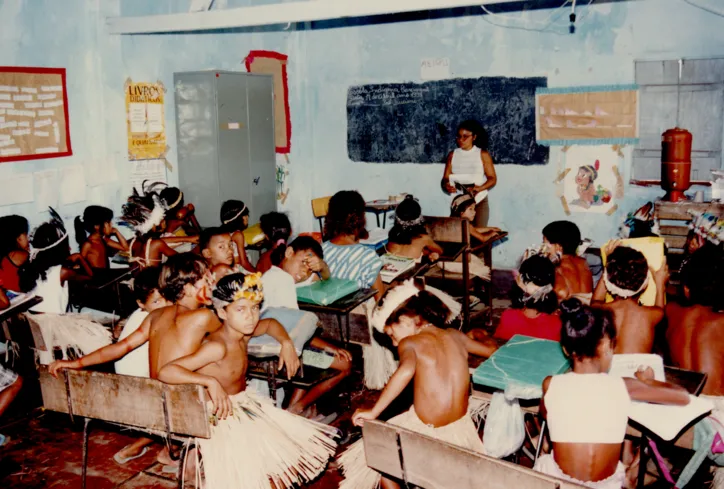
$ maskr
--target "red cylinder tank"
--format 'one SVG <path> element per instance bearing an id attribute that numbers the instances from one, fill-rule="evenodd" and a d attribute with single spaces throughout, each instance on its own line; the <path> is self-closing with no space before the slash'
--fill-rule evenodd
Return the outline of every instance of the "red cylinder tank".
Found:
<path id="1" fill-rule="evenodd" d="M 689 131 L 677 127 L 666 131 L 662 135 L 662 154 L 661 187 L 668 192 L 663 200 L 675 201 L 686 200 L 684 193 L 690 186 L 691 165 L 692 135 Z"/>

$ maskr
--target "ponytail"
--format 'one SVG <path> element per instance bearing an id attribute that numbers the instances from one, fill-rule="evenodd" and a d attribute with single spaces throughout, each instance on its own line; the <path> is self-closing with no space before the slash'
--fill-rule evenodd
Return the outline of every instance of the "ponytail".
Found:
<path id="1" fill-rule="evenodd" d="M 86 227 L 82 220 L 80 216 L 76 216 L 74 221 L 75 237 L 76 241 L 81 248 L 87 239 Z"/>
<path id="2" fill-rule="evenodd" d="M 287 243 L 279 239 L 279 244 L 271 250 L 270 256 L 271 262 L 274 266 L 280 267 L 284 259 L 286 251 L 288 247 Z"/>

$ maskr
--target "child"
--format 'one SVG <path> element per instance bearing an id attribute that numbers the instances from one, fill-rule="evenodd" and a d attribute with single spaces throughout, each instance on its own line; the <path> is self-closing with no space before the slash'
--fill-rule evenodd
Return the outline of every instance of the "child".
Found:
<path id="1" fill-rule="evenodd" d="M 122 220 L 133 228 L 136 234 L 129 244 L 130 256 L 129 262 L 137 263 L 142 267 L 161 265 L 165 259 L 177 253 L 170 245 L 188 242 L 198 242 L 198 237 L 175 237 L 161 238 L 161 234 L 164 232 L 166 224 L 164 219 L 166 208 L 160 196 L 154 192 L 148 192 L 142 196 L 134 193 L 123 207 Z"/>
<path id="2" fill-rule="evenodd" d="M 20 291 L 19 278 L 19 268 L 28 260 L 30 245 L 28 237 L 29 228 L 29 224 L 26 218 L 18 215 L 0 216 L 0 229 L 2 229 L 2 235 L 0 238 L 0 255 L 2 258 L 0 261 L 0 277 L 6 289 L 17 292 Z"/>
<path id="3" fill-rule="evenodd" d="M 194 205 L 190 203 L 184 207 L 184 197 L 183 193 L 179 188 L 167 186 L 160 191 L 160 197 L 164 203 L 167 210 L 165 215 L 167 224 L 166 232 L 176 236 L 190 236 L 200 234 L 201 228 L 196 218 Z"/>
<path id="4" fill-rule="evenodd" d="M 208 228 L 202 231 L 199 242 L 199 249 L 215 279 L 218 280 L 224 276 L 235 272 L 234 267 L 234 260 L 233 247 L 230 234 L 221 228 Z"/>
<path id="5" fill-rule="evenodd" d="M 314 239 L 308 236 L 300 236 L 288 245 L 280 245 L 273 256 L 274 264 L 262 277 L 262 282 L 265 293 L 263 313 L 272 308 L 281 308 L 298 309 L 296 297 L 296 285 L 307 280 L 311 273 L 320 272 L 323 280 L 329 277 L 329 270 L 323 260 L 322 246 Z M 338 374 L 316 385 L 308 391 L 300 389 L 295 390 L 289 403 L 289 411 L 296 414 L 302 414 L 322 396 L 334 388 L 351 373 L 352 357 L 348 351 L 337 347 L 317 337 L 312 337 L 308 344 L 313 350 L 304 349 L 303 354 L 303 364 L 322 369 L 335 369 Z M 311 334 L 302 341 L 307 343 Z"/>
<path id="6" fill-rule="evenodd" d="M 198 384 L 206 386 L 212 398 L 219 425 L 213 426 L 211 439 L 197 439 L 203 460 L 206 486 L 220 489 L 245 487 L 286 489 L 312 480 L 326 468 L 328 458 L 334 454 L 336 444 L 330 436 L 335 430 L 315 423 L 276 408 L 268 401 L 246 391 L 247 345 L 252 335 L 265 334 L 272 323 L 259 320 L 259 305 L 263 297 L 258 275 L 232 274 L 221 279 L 214 292 L 214 306 L 224 326 L 209 335 L 195 352 L 169 361 L 159 371 L 159 380 L 173 384 Z M 182 329 L 174 335 L 183 341 L 186 335 Z M 288 337 L 282 343 L 285 347 L 292 344 Z"/>
<path id="7" fill-rule="evenodd" d="M 562 322 L 561 346 L 572 362 L 572 372 L 547 378 L 543 381 L 543 398 L 541 404 L 541 412 L 547 420 L 553 448 L 552 453 L 539 457 L 534 469 L 540 472 L 589 487 L 604 489 L 621 489 L 625 478 L 625 467 L 619 461 L 627 426 L 631 401 L 684 405 L 689 403 L 689 396 L 683 388 L 653 380 L 653 372 L 649 369 L 637 372 L 636 379 L 609 377 L 607 373 L 611 365 L 616 339 L 616 332 L 610 312 L 585 306 L 577 299 L 568 299 L 561 304 Z"/>
<path id="8" fill-rule="evenodd" d="M 470 378 L 468 363 L 468 353 L 489 357 L 494 350 L 494 345 L 475 342 L 455 329 L 445 329 L 447 321 L 454 315 L 435 291 L 419 289 L 411 279 L 388 291 L 375 309 L 372 318 L 374 328 L 390 336 L 399 353 L 400 363 L 372 410 L 356 410 L 352 418 L 355 425 L 361 426 L 366 420 L 377 419 L 414 379 L 414 403 L 410 410 L 388 421 L 393 424 L 481 453 L 484 449 L 477 429 L 470 416 L 469 401 Z M 375 489 L 380 481 L 380 476 L 366 465 L 363 439 L 351 446 L 340 458 L 339 463 L 345 479 L 340 485 L 340 489 Z M 400 487 L 395 482 L 384 478 L 383 488 Z"/>
<path id="9" fill-rule="evenodd" d="M 244 236 L 243 232 L 248 226 L 249 214 L 249 210 L 243 202 L 236 200 L 228 200 L 222 204 L 220 212 L 220 217 L 223 229 L 229 232 L 234 246 L 234 262 L 242 267 L 249 272 L 253 273 L 257 270 L 249 261 L 246 253 Z"/>
<path id="10" fill-rule="evenodd" d="M 450 177 L 457 177 L 456 181 L 460 183 L 473 195 L 493 188 L 497 182 L 497 178 L 493 161 L 488 151 L 488 135 L 484 128 L 475 120 L 465 120 L 458 128 L 456 141 L 458 148 L 451 152 L 448 156 L 442 183 L 445 190 L 449 193 L 454 193 L 457 189 Z M 474 221 L 476 227 L 487 227 L 489 214 L 489 206 L 487 196 L 475 206 Z"/>
<path id="11" fill-rule="evenodd" d="M 474 199 L 469 194 L 465 193 L 455 197 L 451 204 L 451 217 L 459 217 L 467 220 L 473 223 L 476 217 L 476 208 Z M 481 242 L 486 242 L 502 231 L 498 228 L 494 227 L 474 227 L 478 225 L 474 224 L 469 227 L 470 235 Z"/>
<path id="12" fill-rule="evenodd" d="M 384 287 L 379 272 L 382 266 L 382 261 L 374 250 L 359 244 L 360 239 L 365 239 L 368 235 L 366 228 L 365 201 L 357 191 L 340 191 L 330 199 L 328 213 L 325 220 L 324 235 L 330 240 L 323 243 L 322 249 L 332 277 L 351 280 L 356 280 L 361 288 L 367 288 L 371 287 L 377 290 L 377 298 L 381 297 Z"/>
<path id="13" fill-rule="evenodd" d="M 262 215 L 260 219 L 260 226 L 262 230 L 271 244 L 271 248 L 262 254 L 259 259 L 256 266 L 257 271 L 264 273 L 270 269 L 272 265 L 271 255 L 279 247 L 287 244 L 292 231 L 290 222 L 286 214 L 276 212 L 272 212 L 267 214 Z"/>
<path id="14" fill-rule="evenodd" d="M 14 372 L 0 365 L 0 416 L 2 415 L 12 402 L 16 398 L 22 387 L 23 379 Z M 0 449 L 8 442 L 9 438 L 2 434 L 0 434 Z"/>
<path id="15" fill-rule="evenodd" d="M 67 311 L 69 296 L 68 281 L 84 281 L 92 278 L 92 270 L 84 258 L 79 253 L 71 254 L 68 240 L 68 236 L 61 218 L 53 208 L 49 208 L 51 220 L 40 225 L 34 232 L 32 238 L 32 246 L 29 259 L 20 269 L 19 273 L 20 277 L 19 284 L 22 292 L 29 292 L 42 298 L 42 302 L 30 309 L 34 312 L 39 312 L 63 314 Z"/>
<path id="16" fill-rule="evenodd" d="M 75 226 L 76 240 L 80 247 L 80 253 L 92 268 L 102 269 L 109 268 L 108 249 L 115 250 L 111 253 L 122 251 L 128 251 L 129 248 L 125 238 L 117 228 L 112 227 L 113 210 L 100 206 L 92 205 L 85 208 L 83 218 L 77 216 L 74 222 Z M 116 239 L 112 239 L 114 235 Z"/>
<path id="17" fill-rule="evenodd" d="M 603 276 L 597 285 L 592 300 L 592 305 L 611 311 L 616 330 L 617 340 L 614 353 L 619 354 L 642 353 L 652 353 L 656 327 L 664 317 L 664 305 L 668 275 L 668 269 L 665 263 L 658 271 L 651 270 L 657 289 L 656 306 L 650 307 L 639 305 L 639 299 L 648 286 L 648 276 L 650 268 L 643 254 L 635 249 L 620 245 L 614 240 L 606 248 L 607 262 Z M 606 303 L 607 292 L 614 297 L 614 301 Z"/>
<path id="18" fill-rule="evenodd" d="M 558 308 L 558 300 L 553 288 L 555 277 L 555 267 L 548 258 L 540 255 L 533 255 L 524 261 L 521 265 L 515 280 L 515 284 L 511 291 L 512 308 L 504 310 L 499 325 L 494 333 L 494 337 L 503 340 L 508 340 L 517 334 L 560 342 L 561 326 L 560 318 L 555 313 Z M 471 338 L 482 341 L 486 336 L 485 331 L 473 329 L 468 334 Z"/>
<path id="19" fill-rule="evenodd" d="M 707 246 L 696 251 L 682 266 L 681 277 L 686 303 L 680 304 L 673 302 L 666 305 L 667 326 L 666 337 L 669 352 L 673 365 L 685 369 L 704 372 L 708 375 L 702 394 L 713 396 L 724 396 L 724 363 L 722 359 L 724 352 L 724 283 L 724 253 L 719 247 Z"/>
<path id="20" fill-rule="evenodd" d="M 547 256 L 557 265 L 555 290 L 560 301 L 572 297 L 578 298 L 586 304 L 590 303 L 593 289 L 593 277 L 585 259 L 577 256 L 577 250 L 581 240 L 580 230 L 575 224 L 569 221 L 556 221 L 547 225 L 543 230 L 544 249 Z"/>
<path id="21" fill-rule="evenodd" d="M 395 212 L 395 222 L 389 233 L 386 249 L 391 254 L 414 259 L 419 262 L 423 256 L 428 256 L 431 261 L 436 261 L 439 257 L 443 250 L 427 233 L 423 220 L 421 208 L 417 200 L 411 195 L 407 195 L 403 201 L 398 206 Z"/>

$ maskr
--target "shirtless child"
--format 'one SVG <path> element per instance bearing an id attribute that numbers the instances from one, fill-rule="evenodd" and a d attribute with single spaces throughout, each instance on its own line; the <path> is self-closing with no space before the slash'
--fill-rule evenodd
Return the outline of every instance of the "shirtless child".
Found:
<path id="1" fill-rule="evenodd" d="M 379 331 L 383 331 L 390 336 L 399 353 L 400 359 L 399 367 L 390 379 L 374 407 L 367 410 L 358 410 L 352 418 L 356 426 L 377 418 L 403 391 L 414 378 L 414 404 L 408 411 L 388 421 L 393 424 L 482 453 L 483 446 L 468 410 L 470 378 L 467 359 L 469 353 L 487 357 L 497 348 L 492 340 L 488 343 L 478 343 L 455 329 L 443 329 L 451 312 L 436 294 L 428 290 L 421 290 L 410 280 L 387 291 L 372 316 L 372 324 Z M 362 439 L 351 446 L 340 458 L 340 465 L 345 479 L 340 485 L 340 489 L 373 489 L 380 482 L 380 475 L 367 467 Z M 386 489 L 400 487 L 396 482 L 382 477 L 382 487 Z"/>
<path id="2" fill-rule="evenodd" d="M 577 298 L 585 303 L 590 303 L 593 286 L 593 277 L 585 259 L 579 257 L 576 253 L 581 240 L 580 230 L 575 224 L 569 221 L 556 221 L 546 225 L 542 232 L 544 240 L 545 254 L 557 265 L 555 291 L 560 301 L 572 297 Z"/>
<path id="3" fill-rule="evenodd" d="M 651 353 L 653 348 L 656 326 L 663 320 L 666 285 L 668 278 L 668 268 L 666 263 L 658 270 L 651 269 L 642 253 L 630 247 L 622 246 L 614 240 L 606 248 L 607 263 L 602 277 L 596 287 L 592 300 L 593 306 L 609 310 L 612 314 L 617 336 L 614 354 Z M 649 270 L 653 276 L 657 292 L 656 302 L 654 306 L 644 306 L 639 303 L 639 298 L 647 288 Z M 606 303 L 607 292 L 615 298 L 613 302 Z"/>
<path id="4" fill-rule="evenodd" d="M 274 320 L 259 320 L 259 306 L 263 297 L 260 275 L 231 274 L 220 280 L 213 294 L 216 310 L 224 325 L 209 335 L 195 352 L 166 363 L 159 371 L 158 379 L 173 384 L 203 384 L 212 396 L 218 425 L 212 427 L 212 438 L 198 440 L 207 486 L 217 489 L 272 487 L 278 489 L 290 488 L 313 479 L 324 470 L 330 457 L 334 454 L 336 446 L 330 435 L 336 431 L 274 407 L 271 401 L 260 398 L 252 392 L 246 392 L 247 348 L 250 337 L 264 334 L 287 336 L 280 341 L 283 349 L 293 345 L 281 326 Z M 289 368 L 296 370 L 299 360 Z M 178 336 L 183 337 L 186 331 L 181 329 Z"/>

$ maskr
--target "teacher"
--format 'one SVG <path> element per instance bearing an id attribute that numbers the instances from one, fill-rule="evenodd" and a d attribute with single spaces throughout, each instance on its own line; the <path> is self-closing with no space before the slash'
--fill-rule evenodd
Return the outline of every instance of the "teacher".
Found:
<path id="1" fill-rule="evenodd" d="M 476 200 L 474 227 L 487 227 L 489 218 L 489 207 L 487 195 L 487 191 L 496 185 L 497 179 L 493 161 L 487 150 L 488 144 L 488 135 L 484 128 L 475 120 L 466 120 L 458 126 L 456 141 L 458 148 L 448 154 L 442 182 L 443 189 L 450 194 L 456 193 L 460 187 L 471 194 Z"/>

